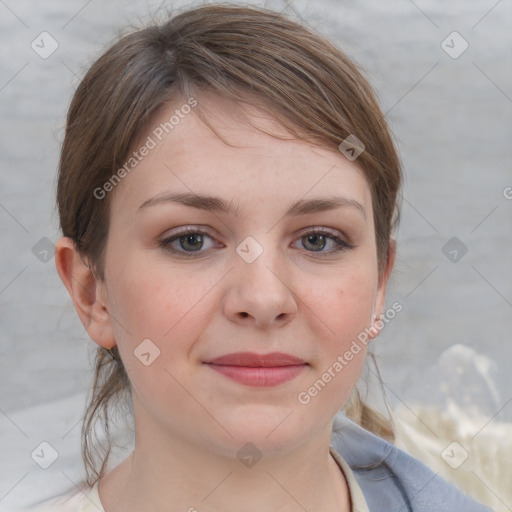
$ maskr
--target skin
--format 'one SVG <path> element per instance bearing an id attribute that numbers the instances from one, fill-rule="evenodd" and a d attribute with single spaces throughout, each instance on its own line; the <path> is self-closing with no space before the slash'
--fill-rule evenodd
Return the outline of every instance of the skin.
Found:
<path id="1" fill-rule="evenodd" d="M 280 140 L 251 127 L 230 102 L 203 94 L 198 100 L 209 121 L 230 144 L 223 143 L 192 111 L 113 189 L 104 282 L 94 277 L 68 238 L 62 237 L 56 245 L 56 267 L 91 338 L 106 349 L 117 344 L 132 385 L 136 432 L 135 451 L 100 481 L 99 493 L 106 512 L 152 510 L 246 511 L 351 510 L 346 480 L 329 452 L 333 417 L 348 399 L 360 375 L 367 351 L 363 348 L 306 406 L 297 400 L 299 392 L 307 391 L 351 344 L 383 312 L 386 286 L 395 256 L 392 244 L 386 269 L 379 277 L 370 188 L 359 166 L 336 151 L 297 140 Z M 263 353 L 278 351 L 295 355 L 309 363 L 296 378 L 276 386 L 257 388 L 234 382 L 203 363 L 224 354 L 244 351 Z M 174 203 L 163 203 L 138 210 L 142 202 L 166 192 L 206 194 L 232 201 L 241 209 L 238 215 L 208 211 Z M 348 205 L 327 211 L 284 217 L 286 206 L 299 199 L 326 198 L 336 194 L 359 202 L 363 210 Z M 203 242 L 176 239 L 170 247 L 195 254 L 187 258 L 160 246 L 158 242 L 174 234 L 184 225 L 206 231 Z M 133 354 L 143 339 L 149 339 L 160 349 L 160 355 L 147 367 Z M 333 238 L 308 242 L 307 234 L 314 228 L 326 228 L 353 247 L 337 252 Z M 250 469 L 238 460 L 237 453 L 248 441 L 257 447 L 263 457 Z M 284 129 L 252 107 L 245 110 L 254 125 L 284 135 Z M 235 250 L 250 235 L 264 251 L 249 264 Z M 172 112 L 186 102 L 181 100 L 162 108 L 151 124 L 152 128 L 169 119 Z M 145 141 L 151 129 L 139 139 Z"/>

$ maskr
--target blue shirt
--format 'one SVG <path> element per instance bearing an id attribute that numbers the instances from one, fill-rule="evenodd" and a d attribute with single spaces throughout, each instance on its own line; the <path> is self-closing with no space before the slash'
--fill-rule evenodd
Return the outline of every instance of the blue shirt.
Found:
<path id="1" fill-rule="evenodd" d="M 470 498 L 451 484 L 440 477 L 420 461 L 402 451 L 387 441 L 367 431 L 339 413 L 335 419 L 331 441 L 331 445 L 350 467 L 367 503 L 370 512 L 492 512 L 492 510 Z"/>

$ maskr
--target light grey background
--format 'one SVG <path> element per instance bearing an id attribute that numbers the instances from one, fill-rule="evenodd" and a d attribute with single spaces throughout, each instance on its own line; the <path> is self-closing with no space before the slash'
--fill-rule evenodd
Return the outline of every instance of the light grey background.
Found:
<path id="1" fill-rule="evenodd" d="M 451 383 L 450 394 L 466 396 L 468 382 L 483 382 L 483 388 L 472 389 L 470 397 L 498 421 L 512 421 L 510 366 L 512 359 L 512 270 L 512 148 L 512 0 L 477 1 L 341 0 L 293 1 L 288 10 L 337 43 L 364 68 L 376 90 L 395 135 L 402 156 L 406 178 L 396 266 L 389 292 L 389 305 L 398 300 L 404 308 L 378 338 L 375 348 L 388 397 L 393 405 L 444 400 L 437 375 Z M 73 92 L 85 70 L 127 24 L 145 20 L 160 7 L 182 6 L 185 2 L 50 0 L 46 2 L 2 0 L 0 4 L 0 28 L 3 39 L 0 49 L 0 100 L 1 104 L 0 273 L 0 507 L 27 503 L 72 485 L 82 477 L 79 441 L 80 418 L 91 377 L 90 363 L 94 349 L 55 270 L 54 258 L 40 262 L 41 239 L 58 240 L 58 222 L 54 207 L 55 179 L 67 108 Z M 58 450 L 60 457 L 49 470 L 40 469 L 29 455 L 45 439 Z M 30 46 L 46 30 L 58 43 L 58 49 L 44 60 Z M 439 367 L 440 354 L 456 344 L 467 346 L 464 363 Z M 455 236 L 468 250 L 458 262 L 451 262 L 442 249 Z M 451 58 L 442 46 L 456 53 L 464 42 L 451 32 L 457 31 L 469 46 L 458 58 Z M 488 359 L 489 371 L 474 362 L 478 354 Z M 282 11 L 286 4 L 277 0 L 266 5 Z M 492 384 L 498 390 L 487 400 Z"/>

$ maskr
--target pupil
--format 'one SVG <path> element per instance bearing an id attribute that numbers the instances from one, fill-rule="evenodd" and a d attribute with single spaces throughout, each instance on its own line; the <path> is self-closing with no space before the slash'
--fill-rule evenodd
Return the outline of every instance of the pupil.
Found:
<path id="1" fill-rule="evenodd" d="M 323 235 L 310 235 L 307 238 L 309 244 L 310 241 L 314 245 L 320 240 L 323 242 L 320 248 L 318 246 L 315 248 L 322 249 L 325 247 L 325 240 Z"/>
<path id="2" fill-rule="evenodd" d="M 202 242 L 202 236 L 199 234 L 190 234 L 181 238 L 180 243 L 183 249 L 188 250 L 197 250 L 201 248 Z M 187 247 L 185 246 L 189 243 L 190 243 L 192 247 Z M 184 238 L 185 244 L 181 243 L 181 242 Z M 196 244 L 194 244 L 195 239 L 196 240 Z"/>

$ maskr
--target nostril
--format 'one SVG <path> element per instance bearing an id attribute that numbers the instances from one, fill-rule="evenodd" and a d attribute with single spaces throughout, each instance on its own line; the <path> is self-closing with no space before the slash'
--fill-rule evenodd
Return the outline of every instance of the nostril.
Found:
<path id="1" fill-rule="evenodd" d="M 242 312 L 241 315 L 243 317 L 247 317 L 248 315 L 248 313 L 246 312 Z"/>

